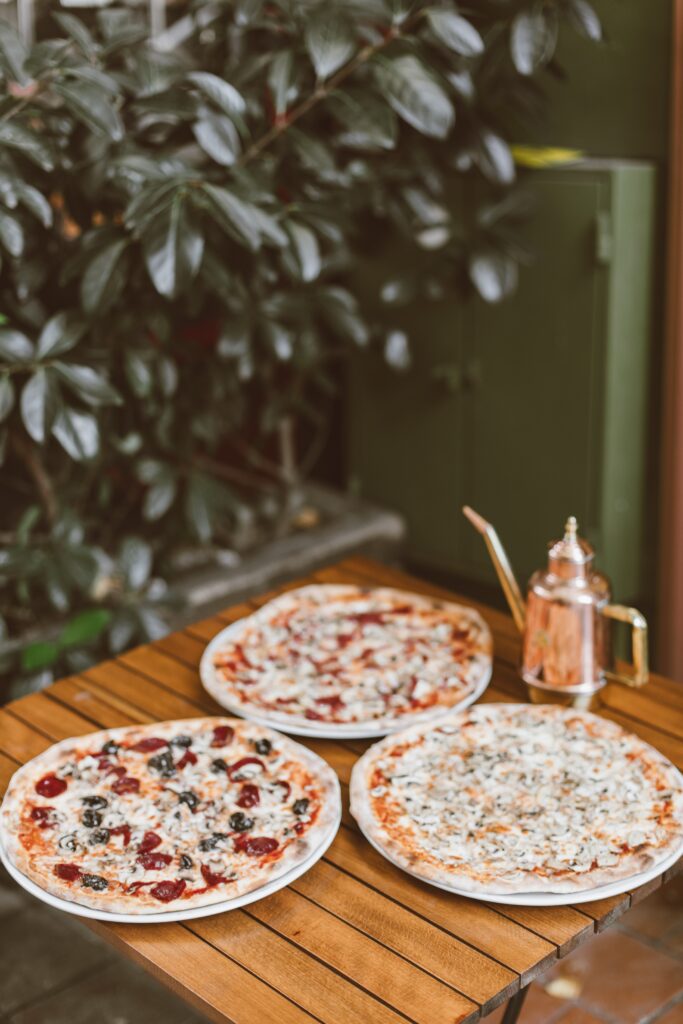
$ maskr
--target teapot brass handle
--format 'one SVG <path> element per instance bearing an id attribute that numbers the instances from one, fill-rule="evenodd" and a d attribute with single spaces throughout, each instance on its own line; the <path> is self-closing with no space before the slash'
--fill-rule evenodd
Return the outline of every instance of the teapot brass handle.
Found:
<path id="1" fill-rule="evenodd" d="M 609 618 L 632 625 L 632 649 L 633 673 L 629 675 L 606 671 L 605 675 L 607 679 L 637 688 L 646 684 L 649 677 L 647 631 L 647 623 L 643 615 L 636 609 L 620 605 L 607 605 L 602 608 L 602 613 Z"/>

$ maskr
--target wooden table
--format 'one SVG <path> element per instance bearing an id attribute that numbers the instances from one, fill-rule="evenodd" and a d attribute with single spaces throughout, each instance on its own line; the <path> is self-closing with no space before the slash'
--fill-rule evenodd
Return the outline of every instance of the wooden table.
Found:
<path id="1" fill-rule="evenodd" d="M 659 886 L 661 878 L 627 894 L 574 907 L 530 908 L 496 906 L 453 896 L 418 882 L 390 865 L 363 840 L 346 809 L 340 833 L 322 861 L 287 888 L 242 910 L 179 925 L 108 925 L 92 923 L 92 927 L 215 1021 L 237 1024 L 407 1024 L 471 1022 L 512 998 L 507 1017 L 512 1018 L 530 981 Z M 44 691 L 15 701 L 0 712 L 0 781 L 3 791 L 16 767 L 59 739 L 107 727 L 221 712 L 201 688 L 196 667 L 205 644 L 217 631 L 274 596 L 270 593 L 53 685 Z M 656 675 L 641 693 L 612 684 L 605 689 L 603 714 L 647 739 L 683 768 L 683 687 Z M 496 658 L 492 682 L 483 698 L 487 702 L 525 699 L 516 671 L 520 639 L 507 615 L 480 607 L 494 633 Z M 281 589 L 313 581 L 396 585 L 452 598 L 446 591 L 362 558 L 352 558 Z M 367 742 L 321 740 L 308 743 L 338 771 L 345 797 L 351 768 Z"/>

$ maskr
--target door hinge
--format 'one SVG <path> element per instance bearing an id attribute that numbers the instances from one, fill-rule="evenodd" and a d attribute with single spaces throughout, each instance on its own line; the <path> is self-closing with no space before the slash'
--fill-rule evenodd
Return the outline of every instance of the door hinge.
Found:
<path id="1" fill-rule="evenodd" d="M 613 232 L 612 217 L 610 211 L 604 210 L 597 213 L 595 219 L 595 258 L 597 263 L 601 265 L 605 265 L 611 262 L 613 250 Z"/>

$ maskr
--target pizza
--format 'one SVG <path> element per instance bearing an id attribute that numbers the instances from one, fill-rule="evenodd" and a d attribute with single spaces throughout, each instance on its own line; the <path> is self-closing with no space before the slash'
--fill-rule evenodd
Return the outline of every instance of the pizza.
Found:
<path id="1" fill-rule="evenodd" d="M 219 703 L 235 712 L 302 733 L 352 734 L 366 728 L 366 735 L 377 735 L 444 712 L 477 698 L 490 678 L 492 642 L 488 627 L 475 611 L 441 600 L 389 588 L 372 589 L 349 585 L 311 585 L 284 593 L 215 637 L 202 658 L 201 673 L 205 687 Z"/>
<path id="2" fill-rule="evenodd" d="M 676 768 L 657 751 L 616 724 L 591 713 L 552 705 L 478 705 L 434 724 L 417 726 L 374 744 L 354 766 L 351 782 L 351 810 L 364 833 L 394 863 L 426 881 L 458 891 L 483 894 L 576 893 L 635 875 L 683 851 L 683 780 Z"/>
<path id="3" fill-rule="evenodd" d="M 336 832 L 340 816 L 339 786 L 335 773 L 321 758 L 290 739 L 268 729 L 238 719 L 198 718 L 108 730 L 61 741 L 19 769 L 13 776 L 0 811 L 0 838 L 8 858 L 22 873 L 50 894 L 85 906 L 118 913 L 140 914 L 189 909 L 236 898 L 276 879 L 306 861 L 322 843 Z"/>

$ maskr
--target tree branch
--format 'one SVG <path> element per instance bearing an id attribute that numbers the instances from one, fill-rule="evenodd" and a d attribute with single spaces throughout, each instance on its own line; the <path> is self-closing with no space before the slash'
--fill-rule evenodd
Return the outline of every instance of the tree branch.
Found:
<path id="1" fill-rule="evenodd" d="M 325 83 L 319 84 L 313 93 L 287 113 L 286 118 L 276 123 L 250 146 L 244 152 L 242 156 L 235 164 L 235 168 L 241 168 L 249 163 L 321 101 L 325 99 L 359 68 L 367 63 L 376 55 L 405 33 L 397 26 L 392 26 L 378 43 L 367 45 Z M 404 26 L 411 24 L 416 20 L 415 17 L 404 22 Z"/>
<path id="2" fill-rule="evenodd" d="M 51 479 L 43 463 L 38 447 L 32 442 L 20 435 L 12 435 L 12 443 L 16 453 L 21 458 L 33 480 L 48 523 L 51 527 L 57 518 L 58 504 L 54 487 Z"/>

